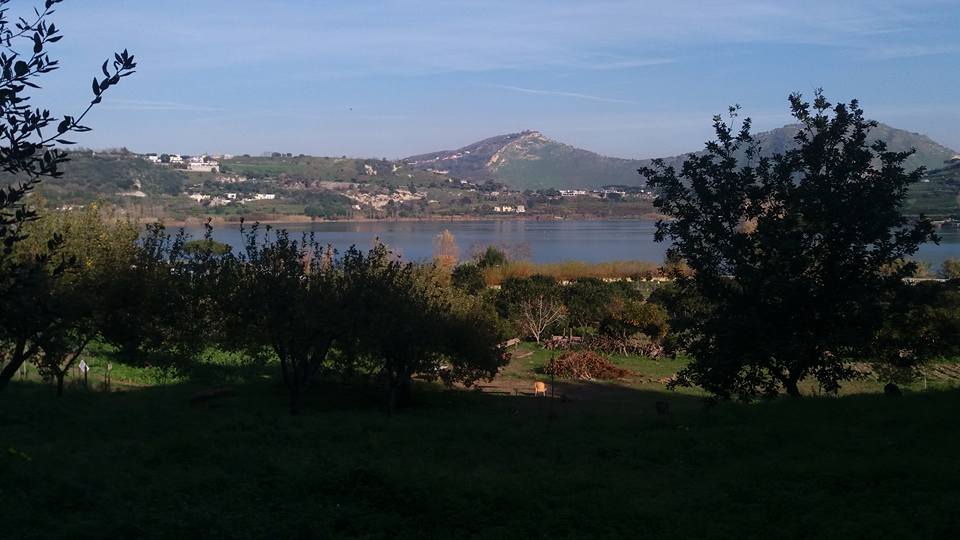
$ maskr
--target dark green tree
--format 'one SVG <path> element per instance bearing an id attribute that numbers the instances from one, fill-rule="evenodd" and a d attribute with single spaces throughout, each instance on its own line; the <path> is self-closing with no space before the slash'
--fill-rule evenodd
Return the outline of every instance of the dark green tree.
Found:
<path id="1" fill-rule="evenodd" d="M 136 66 L 133 56 L 124 50 L 102 64 L 103 79 L 94 78 L 92 86 L 93 97 L 82 113 L 76 116 L 57 117 L 31 103 L 28 93 L 39 87 L 41 76 L 59 68 L 59 61 L 49 58 L 48 47 L 62 38 L 58 28 L 48 20 L 59 0 L 46 0 L 30 20 L 22 18 L 12 24 L 9 19 L 9 0 L 0 0 L 0 40 L 4 48 L 0 55 L 0 171 L 9 176 L 0 183 L 0 312 L 0 349 L 5 360 L 0 371 L 0 389 L 4 388 L 23 363 L 39 351 L 37 335 L 50 323 L 41 299 L 45 281 L 57 276 L 48 274 L 50 258 L 60 242 L 54 237 L 47 247 L 50 253 L 37 256 L 33 261 L 13 255 L 15 244 L 24 238 L 24 225 L 37 218 L 37 213 L 30 205 L 29 194 L 43 178 L 54 178 L 63 175 L 59 167 L 67 158 L 66 153 L 54 146 L 74 144 L 65 137 L 90 130 L 81 123 L 92 108 L 101 101 L 105 92 L 122 78 L 133 73 Z M 66 265 L 55 265 L 56 272 L 62 272 Z"/>
<path id="2" fill-rule="evenodd" d="M 292 415 L 301 413 L 304 393 L 312 381 L 328 363 L 328 354 L 335 341 L 355 324 L 347 317 L 345 287 L 342 264 L 310 237 L 294 240 L 283 230 L 261 236 L 256 225 L 242 229 L 246 242 L 245 250 L 237 255 L 229 254 L 221 260 L 215 285 L 209 289 L 217 291 L 216 303 L 220 308 L 225 326 L 223 344 L 228 347 L 246 350 L 259 356 L 266 347 L 279 358 L 283 382 L 289 392 L 289 407 Z M 351 262 L 361 267 L 366 263 L 366 257 L 351 250 Z"/>
<path id="3" fill-rule="evenodd" d="M 469 294 L 477 294 L 485 290 L 486 284 L 482 268 L 475 264 L 471 263 L 464 263 L 454 267 L 451 273 L 451 282 L 453 286 Z"/>
<path id="4" fill-rule="evenodd" d="M 386 247 L 378 246 L 365 257 L 353 250 L 344 257 L 345 295 L 350 299 L 351 351 L 358 353 L 368 371 L 375 373 L 384 385 L 386 410 L 391 411 L 410 402 L 413 376 L 417 375 L 429 379 L 439 379 L 448 384 L 457 382 L 469 385 L 481 378 L 492 378 L 505 360 L 497 345 L 504 339 L 495 312 L 477 298 L 455 294 L 451 288 L 442 285 L 443 279 L 434 267 L 402 263 L 389 259 Z"/>
<path id="5" fill-rule="evenodd" d="M 681 374 L 681 381 L 700 386 L 721 397 L 736 396 L 743 399 L 785 391 L 791 396 L 800 396 L 799 381 L 812 376 L 829 392 L 854 374 L 847 362 L 876 356 L 878 335 L 895 294 L 913 270 L 909 264 L 889 272 L 890 264 L 914 254 L 920 244 L 935 237 L 928 219 L 909 220 L 901 213 L 908 187 L 919 180 L 924 171 L 904 171 L 904 162 L 912 152 L 890 152 L 881 140 L 868 146 L 867 135 L 877 123 L 866 120 L 858 103 L 831 105 L 819 90 L 811 105 L 798 94 L 790 95 L 790 110 L 802 127 L 796 136 L 796 149 L 765 158 L 746 118 L 738 130 L 718 116 L 713 120 L 717 139 L 706 144 L 706 152 L 688 157 L 679 171 L 658 160 L 640 172 L 658 193 L 655 208 L 672 219 L 657 222 L 656 240 L 672 240 L 671 251 L 683 258 L 695 274 L 681 280 L 711 308 L 697 320 L 686 348 L 694 360 Z"/>

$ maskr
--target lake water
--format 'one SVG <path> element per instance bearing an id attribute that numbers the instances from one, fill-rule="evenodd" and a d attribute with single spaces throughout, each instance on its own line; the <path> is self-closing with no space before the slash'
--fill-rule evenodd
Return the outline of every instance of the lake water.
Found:
<path id="1" fill-rule="evenodd" d="M 614 260 L 640 260 L 658 262 L 663 260 L 665 245 L 653 241 L 654 222 L 642 220 L 606 221 L 512 221 L 470 221 L 448 222 L 404 221 L 350 222 L 287 224 L 281 225 L 297 238 L 301 233 L 313 231 L 320 244 L 330 243 L 341 252 L 353 245 L 367 250 L 377 237 L 408 260 L 425 260 L 432 257 L 435 237 L 447 228 L 454 236 L 461 252 L 461 259 L 467 258 L 475 250 L 490 245 L 500 246 L 511 252 L 536 262 L 552 262 L 570 260 L 594 262 Z M 939 234 L 942 238 L 940 245 L 929 244 L 922 247 L 916 258 L 929 263 L 936 269 L 948 257 L 960 257 L 960 229 L 942 229 Z M 241 236 L 237 225 L 221 225 L 214 233 L 214 238 L 238 248 L 242 246 Z M 202 237 L 202 227 L 190 227 L 186 229 L 193 237 Z"/>

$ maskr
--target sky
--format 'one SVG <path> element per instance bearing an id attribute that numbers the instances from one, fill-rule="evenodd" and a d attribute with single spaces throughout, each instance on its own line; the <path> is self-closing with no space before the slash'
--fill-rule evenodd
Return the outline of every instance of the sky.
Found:
<path id="1" fill-rule="evenodd" d="M 138 71 L 112 90 L 88 118 L 93 131 L 76 138 L 82 146 L 97 148 L 125 146 L 137 152 L 240 153 L 284 152 L 393 158 L 458 147 L 492 136 L 530 128 L 554 139 L 610 156 L 637 158 L 673 155 L 698 149 L 711 135 L 711 117 L 736 103 L 760 130 L 788 124 L 787 96 L 793 91 L 810 95 L 820 86 L 833 102 L 859 98 L 867 116 L 900 128 L 922 133 L 951 148 L 960 148 L 960 0 L 811 0 L 783 2 L 708 1 L 518 0 L 321 1 L 317 0 L 64 0 L 52 18 L 65 37 L 50 51 L 63 67 L 45 77 L 35 102 L 62 116 L 83 108 L 102 61 L 124 47 L 137 56 Z M 16 0 L 13 12 L 41 1 Z"/>

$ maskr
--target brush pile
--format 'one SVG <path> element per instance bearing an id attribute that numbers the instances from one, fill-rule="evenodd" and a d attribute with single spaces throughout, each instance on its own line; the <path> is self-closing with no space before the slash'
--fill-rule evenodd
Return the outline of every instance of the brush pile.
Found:
<path id="1" fill-rule="evenodd" d="M 563 379 L 579 379 L 583 380 L 604 379 L 614 379 L 623 378 L 633 374 L 630 371 L 617 366 L 605 358 L 591 351 L 571 351 L 551 360 L 544 368 L 544 373 Z"/>

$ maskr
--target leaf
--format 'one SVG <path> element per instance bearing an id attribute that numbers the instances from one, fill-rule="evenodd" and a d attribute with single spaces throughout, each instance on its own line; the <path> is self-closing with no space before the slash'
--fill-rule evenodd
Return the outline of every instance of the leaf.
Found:
<path id="1" fill-rule="evenodd" d="M 69 145 L 76 144 L 75 142 L 63 139 L 56 139 L 56 142 L 65 145 Z"/>
<path id="2" fill-rule="evenodd" d="M 93 78 L 92 87 L 93 91 L 95 95 L 95 96 L 99 96 L 101 92 L 99 84 L 96 78 L 96 77 Z"/>
<path id="3" fill-rule="evenodd" d="M 106 59 L 102 65 L 102 71 L 105 77 L 109 77 L 110 76 L 108 71 L 107 68 L 108 61 Z"/>
<path id="4" fill-rule="evenodd" d="M 14 67 L 15 72 L 17 77 L 20 77 L 24 75 L 29 72 L 29 68 L 25 61 L 17 61 Z"/>
<path id="5" fill-rule="evenodd" d="M 41 52 L 43 47 L 41 39 L 39 35 L 40 34 L 35 33 L 33 37 L 34 39 L 34 46 L 33 50 L 34 54 L 37 54 Z"/>

